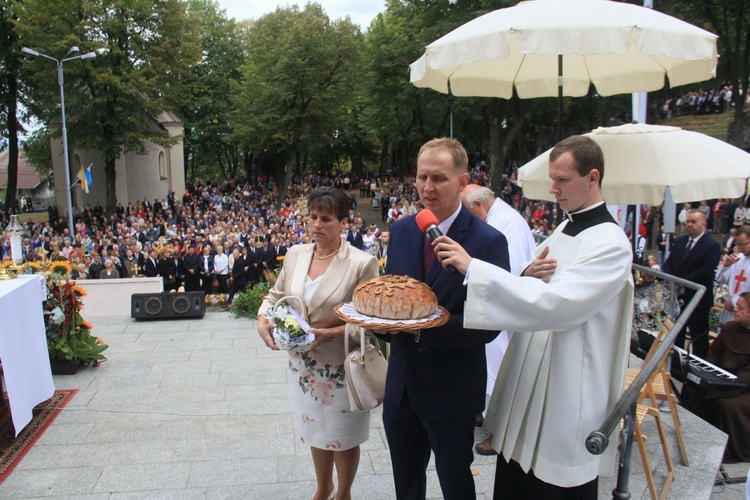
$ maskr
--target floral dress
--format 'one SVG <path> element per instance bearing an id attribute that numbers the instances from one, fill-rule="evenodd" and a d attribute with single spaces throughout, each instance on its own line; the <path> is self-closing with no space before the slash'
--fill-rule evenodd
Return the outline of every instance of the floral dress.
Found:
<path id="1" fill-rule="evenodd" d="M 343 364 L 328 364 L 317 358 L 315 350 L 300 353 L 292 352 L 289 357 L 289 391 L 294 425 L 297 434 L 304 443 L 315 448 L 331 450 L 346 450 L 359 445 L 367 440 L 369 435 L 369 412 L 350 412 Z M 304 300 L 307 305 L 324 276 L 313 280 L 306 278 Z"/>

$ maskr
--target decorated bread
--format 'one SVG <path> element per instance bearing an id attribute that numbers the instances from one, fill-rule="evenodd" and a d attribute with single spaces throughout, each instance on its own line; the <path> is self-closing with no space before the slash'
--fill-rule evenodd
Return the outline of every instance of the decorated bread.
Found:
<path id="1" fill-rule="evenodd" d="M 385 275 L 365 281 L 356 287 L 353 294 L 353 304 L 355 309 L 362 314 L 375 317 L 391 319 L 416 319 L 428 316 L 434 313 L 437 307 L 437 298 L 431 289 L 424 283 L 407 276 Z"/>

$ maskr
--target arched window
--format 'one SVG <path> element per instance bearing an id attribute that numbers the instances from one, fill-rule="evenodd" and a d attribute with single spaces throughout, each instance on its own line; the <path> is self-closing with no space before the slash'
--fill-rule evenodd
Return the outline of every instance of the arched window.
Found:
<path id="1" fill-rule="evenodd" d="M 158 160 L 159 176 L 161 180 L 167 179 L 167 172 L 166 157 L 165 153 L 162 151 L 158 153 Z"/>

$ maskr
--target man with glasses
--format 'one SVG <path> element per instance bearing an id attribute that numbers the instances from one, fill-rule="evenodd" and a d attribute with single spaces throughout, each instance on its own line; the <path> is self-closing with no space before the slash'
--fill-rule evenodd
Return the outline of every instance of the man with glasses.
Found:
<path id="1" fill-rule="evenodd" d="M 725 304 L 720 316 L 719 324 L 721 325 L 734 320 L 734 309 L 741 294 L 746 291 L 750 290 L 750 247 L 750 226 L 744 224 L 736 231 L 734 243 L 734 251 L 725 257 L 723 264 L 718 267 L 715 279 L 718 283 L 727 285 L 727 292 Z"/>
<path id="2" fill-rule="evenodd" d="M 721 256 L 721 245 L 706 231 L 707 223 L 705 214 L 700 210 L 694 209 L 689 211 L 686 220 L 686 234 L 676 239 L 674 248 L 666 260 L 663 267 L 665 272 L 706 287 L 706 291 L 700 300 L 698 305 L 677 338 L 676 345 L 683 347 L 687 328 L 691 334 L 693 354 L 703 359 L 707 356 L 709 344 L 708 340 L 709 320 L 709 314 L 714 301 L 713 292 L 714 275 Z M 685 288 L 683 300 L 686 305 L 695 294 L 695 289 Z"/>

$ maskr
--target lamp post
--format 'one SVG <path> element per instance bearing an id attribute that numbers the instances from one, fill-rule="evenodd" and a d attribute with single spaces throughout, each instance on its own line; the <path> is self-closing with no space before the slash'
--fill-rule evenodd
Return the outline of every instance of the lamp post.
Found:
<path id="1" fill-rule="evenodd" d="M 27 47 L 22 47 L 21 52 L 38 57 L 43 57 L 55 61 L 57 68 L 58 81 L 60 94 L 62 121 L 62 140 L 63 144 L 66 194 L 68 218 L 68 225 L 71 237 L 75 237 L 73 212 L 71 192 L 71 184 L 69 158 L 67 135 L 64 93 L 63 62 L 78 59 L 91 59 L 97 57 L 97 52 L 90 52 L 85 54 L 79 55 L 80 51 L 78 47 L 74 45 L 63 58 L 59 60 L 46 54 L 35 51 Z"/>

